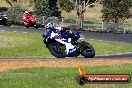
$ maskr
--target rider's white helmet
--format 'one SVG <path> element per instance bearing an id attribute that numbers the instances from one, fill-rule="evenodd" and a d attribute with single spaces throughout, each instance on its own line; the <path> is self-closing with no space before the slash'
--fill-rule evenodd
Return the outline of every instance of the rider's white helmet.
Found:
<path id="1" fill-rule="evenodd" d="M 49 28 L 55 28 L 55 27 L 54 23 L 49 23 L 44 27 Z"/>
<path id="2" fill-rule="evenodd" d="M 26 11 L 25 11 L 26 14 L 30 12 Z"/>

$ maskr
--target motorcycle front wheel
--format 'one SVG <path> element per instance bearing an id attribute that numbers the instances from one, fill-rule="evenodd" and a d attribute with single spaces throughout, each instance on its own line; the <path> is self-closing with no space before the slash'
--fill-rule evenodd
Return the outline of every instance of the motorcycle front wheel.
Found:
<path id="1" fill-rule="evenodd" d="M 25 25 L 26 28 L 29 28 L 29 25 Z"/>
<path id="2" fill-rule="evenodd" d="M 4 26 L 8 26 L 8 22 L 6 19 L 4 20 L 3 21 Z"/>
<path id="3" fill-rule="evenodd" d="M 93 58 L 95 55 L 95 50 L 90 44 L 85 42 L 83 46 L 84 48 L 84 49 L 81 54 L 83 56 L 86 58 Z"/>
<path id="4" fill-rule="evenodd" d="M 38 26 L 40 25 L 36 24 L 35 23 L 34 28 L 38 29 L 40 27 Z"/>
<path id="5" fill-rule="evenodd" d="M 63 44 L 63 46 L 56 43 L 49 43 L 51 44 L 47 44 L 49 45 L 47 46 L 49 50 L 52 55 L 58 58 L 65 58 L 66 57 L 65 46 Z"/>

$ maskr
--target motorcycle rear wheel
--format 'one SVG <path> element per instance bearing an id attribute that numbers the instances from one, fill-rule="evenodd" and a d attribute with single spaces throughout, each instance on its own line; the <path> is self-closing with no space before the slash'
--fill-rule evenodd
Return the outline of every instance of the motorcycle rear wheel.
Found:
<path id="1" fill-rule="evenodd" d="M 63 52 L 61 53 L 60 54 L 59 49 L 63 48 L 64 46 L 59 45 L 55 43 L 50 43 L 50 45 L 49 43 L 47 47 L 52 55 L 58 58 L 65 58 L 66 56 L 65 49 L 61 51 Z M 52 47 L 56 47 L 56 51 L 55 48 Z"/>

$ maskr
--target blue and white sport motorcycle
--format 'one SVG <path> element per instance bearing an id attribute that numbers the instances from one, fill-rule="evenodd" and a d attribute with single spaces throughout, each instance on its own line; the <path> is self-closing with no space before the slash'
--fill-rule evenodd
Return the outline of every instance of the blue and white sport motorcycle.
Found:
<path id="1" fill-rule="evenodd" d="M 80 54 L 86 58 L 93 58 L 95 55 L 95 51 L 93 47 L 88 43 L 84 41 L 80 41 L 81 38 L 80 35 L 81 32 L 76 32 L 75 34 L 70 31 L 67 31 L 66 28 L 60 27 L 55 27 L 54 28 L 53 23 L 48 23 L 46 26 L 46 30 L 43 35 L 44 40 L 43 41 L 46 46 L 49 50 L 52 55 L 58 58 L 72 57 L 76 57 L 80 55 Z"/>

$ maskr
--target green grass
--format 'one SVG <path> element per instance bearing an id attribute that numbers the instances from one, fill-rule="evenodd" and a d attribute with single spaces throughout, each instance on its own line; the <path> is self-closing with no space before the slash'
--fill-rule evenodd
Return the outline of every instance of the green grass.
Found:
<path id="1" fill-rule="evenodd" d="M 4 32 L 0 32 L 0 37 L 3 37 L 1 38 L 0 39 L 0 45 L 2 45 L 2 44 L 5 46 L 1 46 L 0 49 L 0 57 L 19 57 L 17 58 L 22 57 L 20 58 L 24 57 L 22 58 L 27 57 L 27 58 L 30 57 L 37 57 L 37 58 L 41 57 L 45 58 L 46 57 L 50 57 L 51 55 L 48 50 L 43 44 L 43 37 L 42 39 L 41 35 L 26 33 L 28 34 L 20 33 Z M 3 44 L 3 40 L 6 43 L 4 44 Z"/>
<path id="2" fill-rule="evenodd" d="M 21 33 L 5 32 L 0 32 L 0 57 L 3 58 L 45 58 L 52 57 L 52 56 L 48 50 L 43 43 L 43 39 L 41 35 L 41 34 Z M 116 42 L 104 41 L 93 40 L 87 39 L 88 42 L 94 47 L 96 51 L 96 55 L 111 54 L 117 53 L 121 53 L 132 52 L 132 44 L 120 42 Z"/>
<path id="3" fill-rule="evenodd" d="M 58 67 L 41 67 L 39 68 L 27 68 L 12 70 L 5 72 L 0 73 L 0 88 L 132 88 L 132 83 L 128 84 L 86 84 L 82 86 L 78 85 L 76 81 L 76 77 L 78 72 L 78 68 L 74 67 L 75 68 Z M 132 77 L 132 64 L 124 64 L 126 65 L 111 66 L 107 66 L 89 67 L 85 67 L 86 72 L 89 74 L 130 74 Z"/>
<path id="4" fill-rule="evenodd" d="M 132 52 L 132 47 L 131 49 L 132 45 L 132 44 L 127 43 L 123 42 L 119 42 L 113 41 L 115 42 L 111 41 L 106 41 L 92 40 L 86 40 L 95 48 L 96 52 L 97 55 L 112 54 L 123 53 Z"/>

